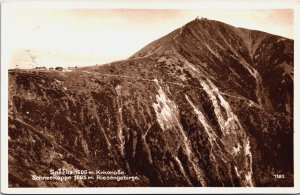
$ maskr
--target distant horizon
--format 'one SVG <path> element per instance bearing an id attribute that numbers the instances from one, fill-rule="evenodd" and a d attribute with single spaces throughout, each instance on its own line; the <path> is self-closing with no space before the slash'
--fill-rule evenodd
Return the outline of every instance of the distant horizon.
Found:
<path id="1" fill-rule="evenodd" d="M 246 9 L 241 10 L 235 9 L 226 10 L 214 9 L 199 9 L 195 10 L 181 9 L 86 9 L 22 8 L 12 8 L 7 11 L 8 23 L 9 42 L 12 44 L 9 47 L 9 69 L 16 68 L 16 64 L 21 69 L 29 69 L 37 67 L 56 67 L 60 66 L 64 68 L 77 66 L 80 67 L 107 64 L 116 61 L 125 60 L 148 44 L 154 41 L 193 20 L 198 16 L 222 22 L 237 27 L 260 31 L 288 38 L 293 39 L 293 9 Z"/>
<path id="2" fill-rule="evenodd" d="M 91 66 L 95 66 L 104 65 L 121 61 L 126 60 L 132 56 L 132 55 L 136 53 L 141 49 L 151 43 L 157 40 L 157 39 L 154 40 L 145 45 L 141 48 L 136 51 L 126 58 L 122 59 L 116 60 L 111 61 L 99 64 L 100 63 L 96 64 L 78 65 L 71 64 L 67 65 L 66 64 L 62 65 L 53 65 L 45 66 L 41 64 L 42 65 L 33 66 L 25 68 L 19 68 L 22 69 L 31 69 L 42 68 L 44 67 L 48 69 L 51 68 L 55 69 L 57 67 L 63 67 L 64 69 L 73 68 L 79 68 Z M 289 39 L 293 40 L 293 38 L 284 37 L 285 36 L 270 33 L 262 30 L 251 29 L 242 27 L 235 26 L 224 22 L 223 21 L 215 20 L 208 18 L 206 19 L 211 20 L 224 23 L 235 27 L 238 28 L 242 28 L 244 29 L 257 31 L 270 34 L 277 36 L 279 36 L 283 37 L 287 39 Z M 9 68 L 12 69 L 16 69 L 20 67 L 12 67 L 14 68 Z M 171 33 L 172 31 L 168 33 L 162 36 L 162 37 Z M 194 19 L 184 24 L 184 25 L 194 20 Z M 174 30 L 181 28 L 179 27 L 175 29 Z M 160 39 L 161 37 L 157 38 Z M 200 16 L 199 18 L 201 18 Z M 28 66 L 30 66 L 29 64 Z"/>

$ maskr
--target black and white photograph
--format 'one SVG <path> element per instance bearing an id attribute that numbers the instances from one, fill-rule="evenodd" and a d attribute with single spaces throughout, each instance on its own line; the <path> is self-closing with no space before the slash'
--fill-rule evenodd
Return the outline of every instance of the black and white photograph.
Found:
<path id="1" fill-rule="evenodd" d="M 1 110 L 1 169 L 5 168 L 5 188 L 22 194 L 22 189 L 91 189 L 100 194 L 102 189 L 121 189 L 125 187 L 133 191 L 138 187 L 162 187 L 167 190 L 176 187 L 191 187 L 201 193 L 201 189 L 248 187 L 247 191 L 260 187 L 293 192 L 298 187 L 295 163 L 295 132 L 299 130 L 294 123 L 295 107 L 294 87 L 295 43 L 296 30 L 295 23 L 296 13 L 291 4 L 296 1 L 287 1 L 287 6 L 278 7 L 242 7 L 202 7 L 201 1 L 187 1 L 186 5 L 177 1 L 161 1 L 162 5 L 153 1 L 133 1 L 120 1 L 68 2 L 32 1 L 3 1 L 1 7 L 1 76 L 1 105 L 7 108 Z M 130 2 L 130 7 L 123 2 Z"/>

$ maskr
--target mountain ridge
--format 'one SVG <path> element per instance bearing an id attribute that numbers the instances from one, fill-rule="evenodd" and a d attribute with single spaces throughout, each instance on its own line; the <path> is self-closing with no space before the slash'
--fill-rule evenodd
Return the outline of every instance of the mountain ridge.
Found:
<path id="1" fill-rule="evenodd" d="M 175 37 L 183 31 L 180 31 L 186 27 L 189 28 L 190 26 L 194 26 L 198 24 L 203 25 L 203 24 L 207 24 L 213 26 L 215 23 L 216 25 L 217 26 L 225 26 L 228 28 L 234 29 L 237 31 L 242 31 L 237 34 L 242 38 L 246 36 L 240 34 L 246 34 L 250 32 L 252 32 L 255 34 L 261 34 L 265 35 L 262 37 L 266 38 L 268 36 L 275 36 L 286 39 L 293 40 L 279 35 L 274 35 L 270 33 L 257 30 L 248 29 L 241 27 L 236 27 L 232 25 L 227 24 L 216 20 L 210 20 L 205 18 L 199 19 L 196 18 L 196 19 L 189 22 L 181 27 L 154 41 L 148 44 L 140 50 L 138 51 L 130 57 L 128 59 L 134 58 L 138 56 L 141 52 L 151 46 L 159 43 L 163 40 L 168 37 L 168 42 L 172 41 L 172 39 L 169 37 L 173 37 L 173 39 L 173 41 Z M 167 42 L 165 41 L 164 41 L 162 42 Z"/>
<path id="2" fill-rule="evenodd" d="M 46 70 L 10 70 L 9 75 L 9 181 L 11 186 L 116 186 L 293 186 L 293 40 L 254 31 L 247 31 L 223 23 L 200 19 L 191 22 L 144 47 L 128 59 L 99 66 L 79 68 L 70 72 L 65 72 Z M 102 169 L 123 170 L 126 174 L 139 176 L 140 180 L 135 182 L 97 181 L 71 181 L 63 184 L 55 182 L 35 182 L 30 179 L 32 174 L 47 174 L 48 167 L 55 169 L 65 167 L 69 169 Z M 276 180 L 274 174 L 285 174 L 285 180 Z M 25 173 L 24 167 L 31 171 Z"/>

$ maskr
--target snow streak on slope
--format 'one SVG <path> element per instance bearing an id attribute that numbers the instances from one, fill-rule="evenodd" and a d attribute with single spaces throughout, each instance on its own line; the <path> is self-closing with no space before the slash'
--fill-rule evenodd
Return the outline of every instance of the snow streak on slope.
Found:
<path id="1" fill-rule="evenodd" d="M 192 185 L 189 178 L 188 177 L 185 171 L 181 162 L 177 156 L 173 156 L 173 157 L 179 168 L 181 172 L 185 178 L 188 182 L 191 187 Z"/>
<path id="2" fill-rule="evenodd" d="M 226 142 L 225 148 L 230 154 L 243 161 L 243 163 L 237 163 L 238 174 L 244 178 L 241 178 L 245 186 L 253 186 L 252 175 L 252 155 L 250 149 L 250 143 L 249 139 L 240 123 L 238 117 L 234 114 L 232 109 L 230 105 L 224 98 L 221 94 L 216 86 L 208 79 L 205 81 L 200 79 L 200 82 L 203 88 L 208 95 L 212 102 L 214 107 L 214 111 L 216 116 L 219 123 L 220 128 L 224 133 L 222 138 L 223 142 Z M 244 153 L 239 153 L 239 150 L 237 150 L 236 145 L 238 146 L 241 145 L 244 149 Z M 225 110 L 226 114 L 225 116 L 222 114 L 221 107 Z M 232 142 L 229 142 L 228 139 L 232 139 Z"/>
<path id="3" fill-rule="evenodd" d="M 260 75 L 256 69 L 255 69 L 248 63 L 246 61 L 242 59 L 240 62 L 249 72 L 255 79 L 256 83 L 256 94 L 258 103 L 260 106 L 261 108 L 263 105 L 264 102 L 265 104 L 265 97 L 266 97 L 263 90 L 262 79 Z"/>
<path id="4" fill-rule="evenodd" d="M 248 70 L 248 71 L 254 78 L 256 82 L 256 91 L 257 101 L 260 106 L 261 108 L 265 102 L 266 104 L 266 96 L 264 92 L 262 83 L 262 79 L 260 75 L 257 70 L 250 65 L 233 47 L 231 44 L 229 44 L 221 33 L 218 33 L 222 39 L 232 52 L 235 56 L 232 56 L 238 61 L 242 64 L 244 68 Z"/>
<path id="5" fill-rule="evenodd" d="M 216 88 L 214 89 L 212 89 L 210 85 L 205 82 L 201 80 L 200 79 L 200 83 L 203 88 L 208 95 L 210 99 L 212 102 L 214 109 L 215 114 L 217 118 L 220 127 L 224 132 L 225 123 L 225 119 L 222 114 L 221 112 L 221 108 L 220 108 L 218 100 L 215 94 L 214 95 L 214 90 L 216 90 Z"/>
<path id="6" fill-rule="evenodd" d="M 183 60 L 187 63 L 185 63 L 190 70 L 199 81 L 203 89 L 207 94 L 211 101 L 213 106 L 215 115 L 220 128 L 223 133 L 219 138 L 209 123 L 205 118 L 204 114 L 194 105 L 188 96 L 184 96 L 193 109 L 197 115 L 198 119 L 202 124 L 207 135 L 212 148 L 210 155 L 213 165 L 217 159 L 221 160 L 225 163 L 228 168 L 231 166 L 229 163 L 232 158 L 236 159 L 234 165 L 236 171 L 236 175 L 241 178 L 241 186 L 253 186 L 252 171 L 252 156 L 249 145 L 250 144 L 249 139 L 238 118 L 234 113 L 229 103 L 225 99 L 222 94 L 216 86 L 212 83 L 210 79 L 206 78 L 206 79 L 201 78 L 201 73 L 194 65 L 190 63 L 186 60 Z M 240 147 L 245 148 L 241 153 Z M 216 165 L 214 165 L 216 170 L 218 169 Z M 231 179 L 233 176 L 229 172 Z M 222 147 L 218 144 L 222 143 Z M 224 110 L 226 112 L 221 112 Z"/>
<path id="7" fill-rule="evenodd" d="M 250 141 L 248 137 L 247 136 L 246 145 L 244 147 L 244 153 L 248 160 L 249 168 L 248 172 L 246 173 L 245 178 L 247 182 L 250 186 L 254 186 L 252 179 L 252 173 L 253 175 L 252 166 L 252 154 L 250 148 Z"/>
<path id="8" fill-rule="evenodd" d="M 117 134 L 118 140 L 120 144 L 120 152 L 123 157 L 124 157 L 125 143 L 123 133 L 123 123 L 122 106 L 123 106 L 121 93 L 122 87 L 119 85 L 118 84 L 115 88 L 117 94 L 117 98 L 118 114 L 118 132 Z"/>
<path id="9" fill-rule="evenodd" d="M 223 129 L 224 133 L 228 134 L 237 133 L 233 130 L 238 128 L 241 129 L 242 129 L 242 127 L 238 118 L 233 112 L 231 107 L 230 105 L 224 98 L 221 94 L 216 86 L 208 79 L 207 80 L 208 85 L 204 82 L 202 80 L 202 84 L 201 84 L 206 92 L 210 97 L 212 101 L 214 101 L 215 104 L 217 104 L 215 108 L 215 113 L 217 116 L 221 121 L 219 124 L 224 121 L 225 121 L 224 126 L 219 126 Z M 226 116 L 224 116 L 221 114 L 220 106 L 222 107 L 223 107 L 226 112 Z M 220 105 L 219 107 L 218 102 L 220 102 Z M 219 99 L 216 101 L 217 97 Z"/>
<path id="10" fill-rule="evenodd" d="M 198 120 L 200 121 L 203 126 L 206 133 L 208 135 L 209 141 L 212 147 L 214 146 L 214 144 L 218 145 L 216 141 L 217 140 L 217 136 L 205 118 L 205 117 L 201 111 L 197 109 L 195 105 L 191 102 L 190 98 L 186 95 L 185 96 L 185 97 L 189 104 L 190 104 L 197 115 L 198 116 Z"/>
<path id="11" fill-rule="evenodd" d="M 192 166 L 193 171 L 195 172 L 197 176 L 197 180 L 202 186 L 206 186 L 206 183 L 203 177 L 203 171 L 199 168 L 197 164 L 193 159 L 193 154 L 189 141 L 181 124 L 179 120 L 178 119 L 178 109 L 176 104 L 172 101 L 168 99 L 165 93 L 159 83 L 157 79 L 154 79 L 159 88 L 158 95 L 156 95 L 156 97 L 157 103 L 153 103 L 153 107 L 156 113 L 157 119 L 157 120 L 163 131 L 176 131 L 180 137 L 180 143 L 183 147 L 187 156 L 189 162 Z M 179 159 L 175 157 L 177 162 L 181 163 Z"/>
<path id="12" fill-rule="evenodd" d="M 240 177 L 243 186 L 253 186 L 252 177 L 252 157 L 249 145 L 249 140 L 237 117 L 233 112 L 230 105 L 224 98 L 215 85 L 208 79 L 206 81 L 199 79 L 203 88 L 211 100 L 214 107 L 214 111 L 220 126 L 224 134 L 220 138 L 216 133 L 207 120 L 204 115 L 193 103 L 187 95 L 184 96 L 197 115 L 199 121 L 203 126 L 211 147 L 210 160 L 218 176 L 221 177 L 218 171 L 218 161 L 223 161 L 226 165 L 228 169 L 230 169 L 232 156 L 237 159 L 233 161 L 235 165 L 236 174 Z M 180 134 L 182 139 L 181 142 L 187 155 L 188 161 L 192 164 L 193 170 L 198 174 L 198 180 L 202 185 L 205 184 L 202 172 L 194 161 L 192 157 L 194 155 L 189 143 L 189 141 L 178 119 L 178 109 L 175 103 L 167 98 L 165 93 L 157 80 L 155 81 L 159 87 L 158 94 L 156 97 L 157 102 L 152 105 L 156 113 L 157 120 L 163 131 L 170 131 L 168 130 L 176 131 Z M 175 155 L 176 162 L 180 165 L 181 163 L 180 159 Z M 236 147 L 240 147 L 244 148 L 242 152 Z M 182 173 L 186 174 L 184 169 L 180 169 Z M 232 173 L 229 173 L 231 179 L 233 179 Z M 221 109 L 225 110 L 225 116 L 222 112 Z M 228 141 L 229 138 L 232 141 Z"/>
<path id="13" fill-rule="evenodd" d="M 208 123 L 203 114 L 200 110 L 195 107 L 197 106 L 195 106 L 187 95 L 185 95 L 185 97 L 189 104 L 191 105 L 197 116 L 199 121 L 200 121 L 204 128 L 206 134 L 207 134 L 211 147 L 210 153 L 209 155 L 213 163 L 211 164 L 214 166 L 217 173 L 218 177 L 220 177 L 218 169 L 216 162 L 215 151 L 213 150 L 221 150 L 221 148 L 219 144 L 217 143 L 217 139 L 219 139 L 212 128 L 211 127 Z M 223 159 L 222 159 L 225 163 L 227 161 Z"/>
<path id="14" fill-rule="evenodd" d="M 171 100 L 167 99 L 166 95 L 163 91 L 161 86 L 159 84 L 157 79 L 156 79 L 154 80 L 159 87 L 158 95 L 156 95 L 156 97 L 157 103 L 153 103 L 153 105 L 152 105 L 156 113 L 158 122 L 162 129 L 163 130 L 169 129 L 170 128 L 174 125 L 174 121 L 178 120 L 174 118 L 176 118 L 176 116 L 172 112 L 177 110 L 177 107 L 176 106 Z"/>

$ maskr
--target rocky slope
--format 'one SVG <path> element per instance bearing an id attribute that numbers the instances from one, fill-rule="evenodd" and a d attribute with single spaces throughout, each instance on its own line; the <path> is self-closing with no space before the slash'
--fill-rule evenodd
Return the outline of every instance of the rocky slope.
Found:
<path id="1" fill-rule="evenodd" d="M 257 31 L 238 28 L 216 21 L 202 19 L 193 21 L 148 45 L 126 60 L 98 66 L 87 67 L 67 72 L 51 70 L 9 70 L 9 186 L 46 186 L 50 187 L 65 186 L 293 186 L 293 40 Z M 56 170 L 60 168 L 87 170 L 122 170 L 128 175 L 138 176 L 139 180 L 133 181 L 71 180 L 66 182 L 52 181 L 33 181 L 31 175 L 47 175 L 50 169 Z"/>

